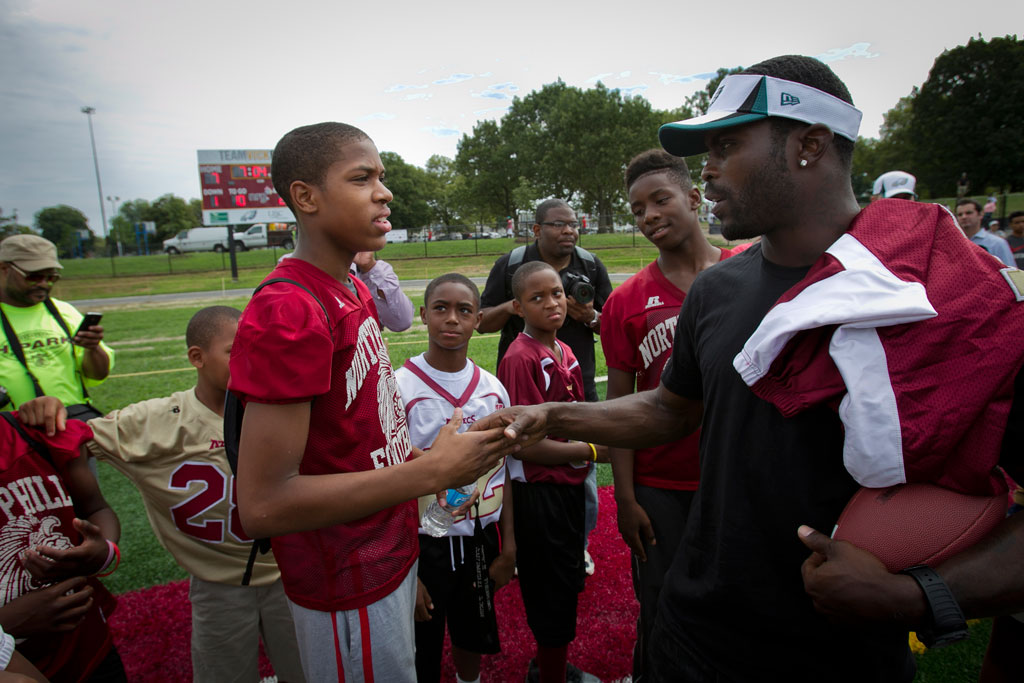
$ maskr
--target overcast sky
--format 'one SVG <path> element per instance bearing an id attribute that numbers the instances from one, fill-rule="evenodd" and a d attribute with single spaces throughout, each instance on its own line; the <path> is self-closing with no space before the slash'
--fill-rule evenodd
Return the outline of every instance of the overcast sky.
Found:
<path id="1" fill-rule="evenodd" d="M 432 154 L 455 155 L 457 142 L 479 119 L 500 119 L 513 99 L 560 78 L 572 86 L 589 87 L 597 81 L 646 98 L 658 109 L 677 107 L 720 67 L 746 66 L 771 56 L 796 53 L 824 58 L 846 83 L 864 116 L 860 134 L 875 137 L 884 113 L 925 79 L 936 56 L 976 35 L 991 38 L 1024 27 L 1024 3 L 987 0 L 932 3 L 734 0 L 712 4 L 643 0 L 607 3 L 546 0 L 411 2 L 246 1 L 190 0 L 156 3 L 121 0 L 0 0 L 0 207 L 6 216 L 16 209 L 21 223 L 30 224 L 39 208 L 64 203 L 84 211 L 94 231 L 103 234 L 86 116 L 79 109 L 91 105 L 104 195 L 152 200 L 168 192 L 187 198 L 199 197 L 196 149 L 269 149 L 290 128 L 326 119 L 361 126 L 379 146 L 421 167 Z"/>

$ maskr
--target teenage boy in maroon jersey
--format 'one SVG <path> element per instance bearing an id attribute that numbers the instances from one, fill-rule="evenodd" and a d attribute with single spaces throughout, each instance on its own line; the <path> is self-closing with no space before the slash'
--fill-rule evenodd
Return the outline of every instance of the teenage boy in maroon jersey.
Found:
<path id="1" fill-rule="evenodd" d="M 415 681 L 413 619 L 416 590 L 417 526 L 415 497 L 475 481 L 508 451 L 496 429 L 481 435 L 456 435 L 460 410 L 434 442 L 431 455 L 414 459 L 403 407 L 369 293 L 362 281 L 348 277 L 350 265 L 357 252 L 380 250 L 385 244 L 392 194 L 383 184 L 384 170 L 375 144 L 359 129 L 335 122 L 300 127 L 285 135 L 274 150 L 271 172 L 275 187 L 296 217 L 301 233 L 297 250 L 267 277 L 293 280 L 271 284 L 254 296 L 240 320 L 230 362 L 230 390 L 246 404 L 239 446 L 238 486 L 239 510 L 244 528 L 253 538 L 270 536 L 293 614 L 306 680 L 362 680 Z"/>
<path id="2" fill-rule="evenodd" d="M 658 258 L 614 290 L 604 307 L 605 326 L 601 340 L 608 367 L 607 399 L 656 388 L 671 351 L 677 318 L 687 291 L 699 273 L 731 255 L 731 251 L 712 246 L 701 232 L 698 216 L 702 194 L 693 185 L 685 160 L 655 148 L 634 157 L 624 173 L 631 210 L 641 233 L 660 250 Z M 640 605 L 633 669 L 634 681 L 644 673 L 644 659 L 664 576 L 675 554 L 699 480 L 699 431 L 676 441 L 645 449 L 610 449 L 620 532 L 631 549 L 635 592 Z"/>

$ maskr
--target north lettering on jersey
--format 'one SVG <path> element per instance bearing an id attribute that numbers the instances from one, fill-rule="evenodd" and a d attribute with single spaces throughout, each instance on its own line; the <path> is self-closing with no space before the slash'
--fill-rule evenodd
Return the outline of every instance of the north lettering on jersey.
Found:
<path id="1" fill-rule="evenodd" d="M 639 349 L 645 369 L 649 368 L 651 364 L 657 357 L 671 349 L 678 318 L 672 316 L 657 325 L 649 331 L 640 345 Z"/>
<path id="2" fill-rule="evenodd" d="M 356 346 L 351 365 L 346 372 L 346 411 L 350 406 L 358 394 L 371 368 L 380 364 L 382 359 L 387 360 L 387 351 L 380 333 L 380 329 L 373 317 L 367 317 L 359 327 Z"/>

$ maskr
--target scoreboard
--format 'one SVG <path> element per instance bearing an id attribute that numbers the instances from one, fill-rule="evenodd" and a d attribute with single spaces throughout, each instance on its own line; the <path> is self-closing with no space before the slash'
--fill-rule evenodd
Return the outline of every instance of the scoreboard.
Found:
<path id="1" fill-rule="evenodd" d="M 294 217 L 274 188 L 270 174 L 272 150 L 198 150 L 197 154 L 202 198 L 203 223 L 209 226 L 230 224 L 237 225 L 277 222 L 294 222 Z"/>

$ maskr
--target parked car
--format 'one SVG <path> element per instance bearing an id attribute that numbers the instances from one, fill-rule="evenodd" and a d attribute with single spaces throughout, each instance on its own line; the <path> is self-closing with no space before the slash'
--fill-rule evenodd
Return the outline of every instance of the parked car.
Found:
<path id="1" fill-rule="evenodd" d="M 295 243 L 295 234 L 293 225 L 285 223 L 278 223 L 264 224 L 253 224 L 247 228 L 242 228 L 235 232 L 236 250 L 244 250 L 248 248 L 273 247 L 278 246 L 286 250 L 294 249 Z"/>
<path id="2" fill-rule="evenodd" d="M 175 254 L 187 252 L 210 251 L 222 252 L 228 250 L 228 239 L 229 229 L 226 225 L 222 227 L 196 227 L 181 231 L 174 237 L 163 241 L 163 249 L 166 253 Z"/>

